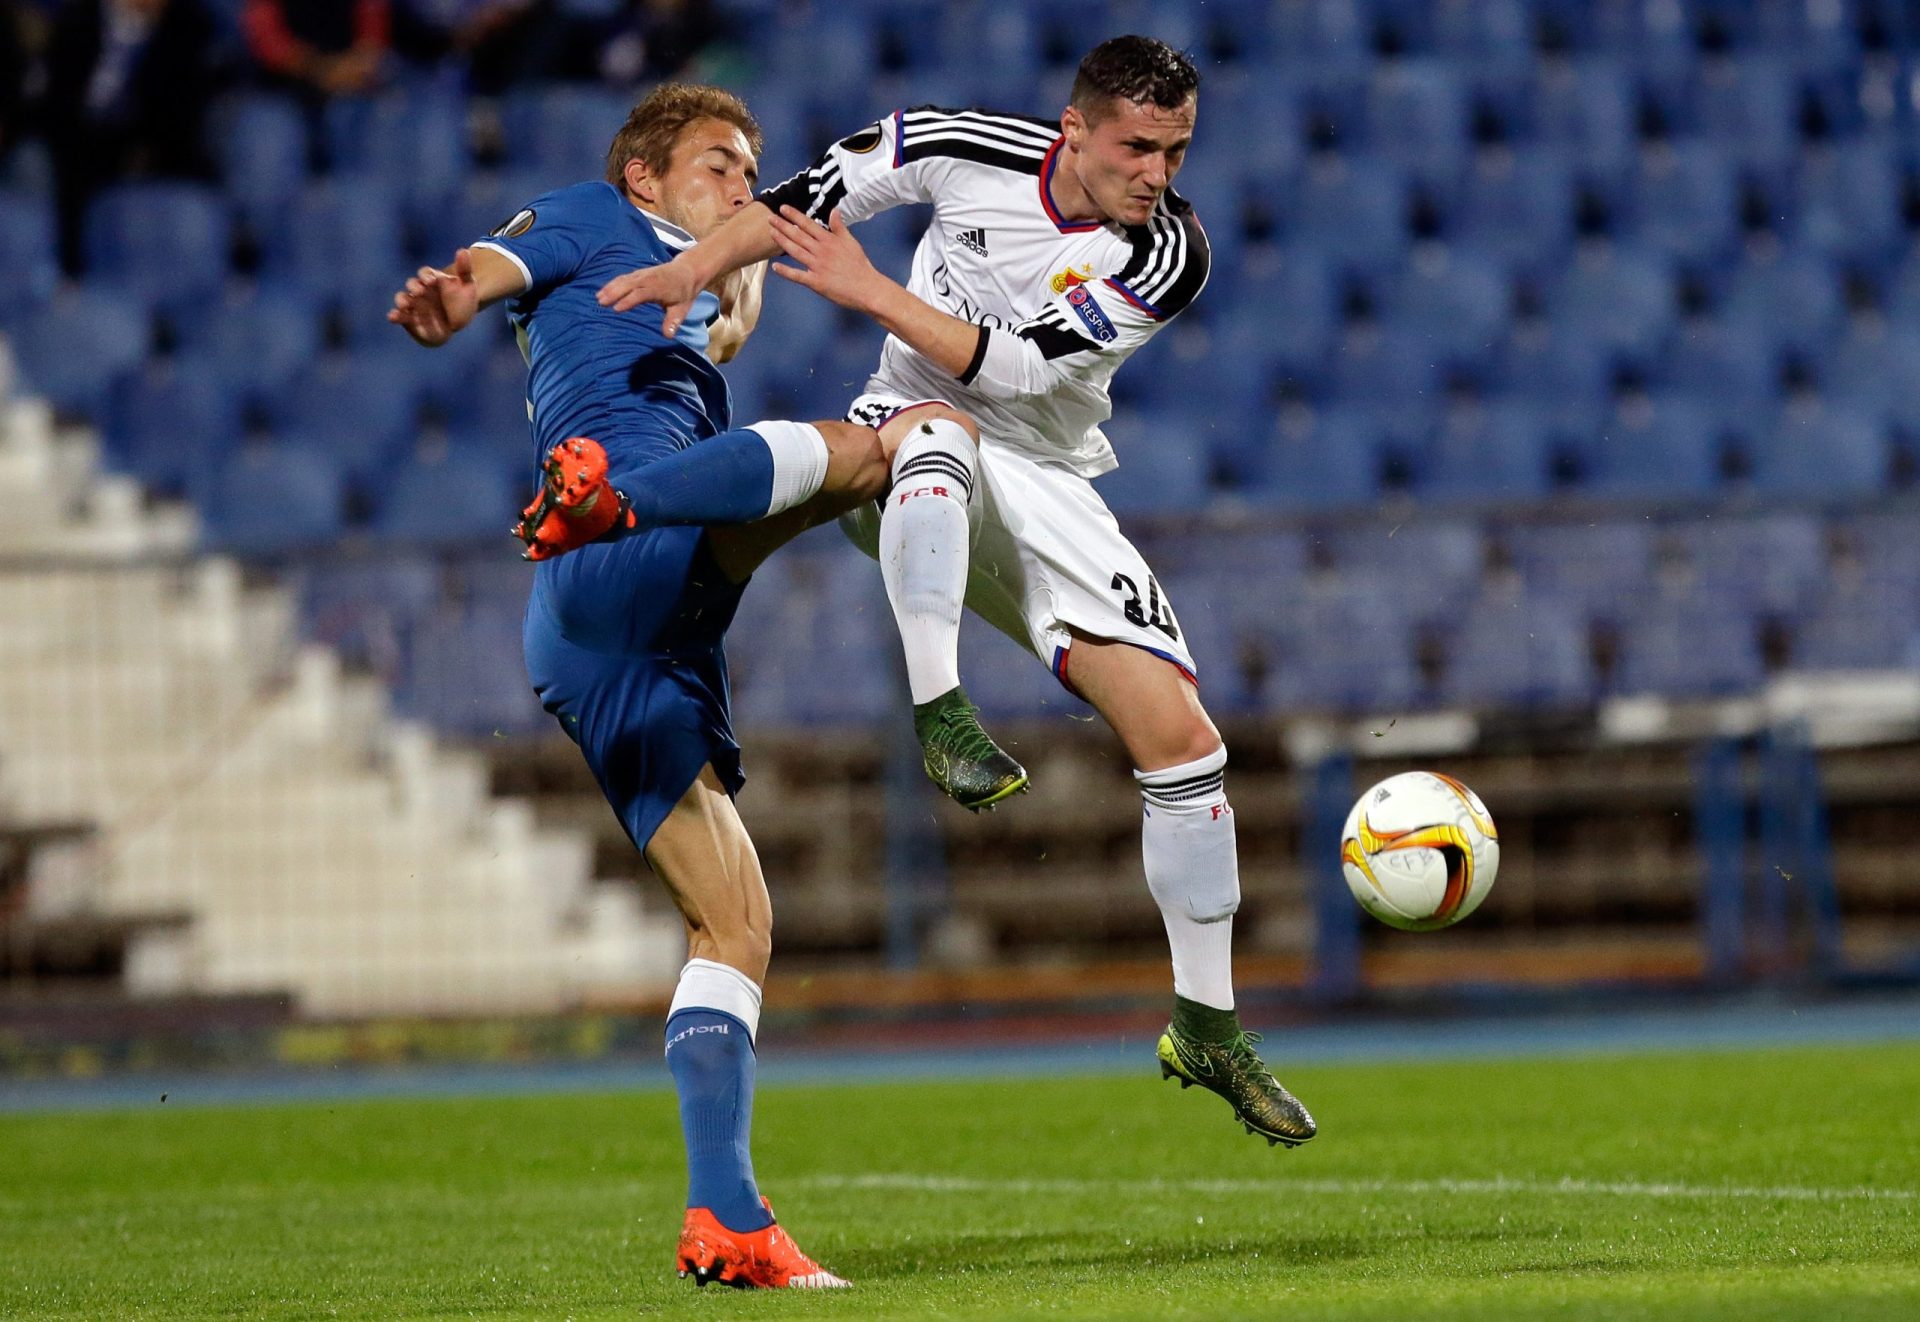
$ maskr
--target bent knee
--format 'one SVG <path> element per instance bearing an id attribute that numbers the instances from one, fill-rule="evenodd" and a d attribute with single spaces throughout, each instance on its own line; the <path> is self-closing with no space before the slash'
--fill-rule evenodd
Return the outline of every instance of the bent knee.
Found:
<path id="1" fill-rule="evenodd" d="M 970 415 L 945 403 L 936 401 L 916 405 L 901 411 L 885 422 L 878 430 L 889 455 L 914 428 L 941 421 L 953 423 L 962 430 L 971 444 L 977 446 L 979 441 L 978 426 Z"/>
<path id="2" fill-rule="evenodd" d="M 849 506 L 884 497 L 890 483 L 891 449 L 872 428 L 844 422 L 823 422 L 814 424 L 828 444 L 829 466 L 826 488 L 836 496 L 845 498 Z"/>

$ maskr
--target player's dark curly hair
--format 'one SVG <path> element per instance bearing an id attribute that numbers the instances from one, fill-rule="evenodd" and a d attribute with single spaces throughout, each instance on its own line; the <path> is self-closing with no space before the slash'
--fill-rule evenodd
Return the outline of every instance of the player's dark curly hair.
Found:
<path id="1" fill-rule="evenodd" d="M 1174 110 L 1196 94 L 1201 79 L 1191 57 L 1154 38 L 1130 34 L 1109 39 L 1092 49 L 1080 62 L 1069 101 L 1090 122 L 1097 122 L 1115 98 Z"/>
<path id="2" fill-rule="evenodd" d="M 607 180 L 617 188 L 623 187 L 627 162 L 638 158 L 659 174 L 670 166 L 672 152 L 685 128 L 697 120 L 716 117 L 739 128 L 756 157 L 762 149 L 763 137 L 759 124 L 739 97 L 721 88 L 699 84 L 664 83 L 657 87 L 636 105 L 611 143 L 607 159 Z"/>

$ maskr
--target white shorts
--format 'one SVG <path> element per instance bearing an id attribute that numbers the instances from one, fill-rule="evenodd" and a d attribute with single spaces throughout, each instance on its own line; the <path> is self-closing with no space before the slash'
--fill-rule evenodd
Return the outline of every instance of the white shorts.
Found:
<path id="1" fill-rule="evenodd" d="M 1064 466 L 1046 463 L 982 436 L 974 501 L 974 538 L 966 603 L 972 611 L 1028 649 L 1067 684 L 1071 628 L 1092 637 L 1132 644 L 1170 661 L 1197 683 L 1197 670 L 1168 598 L 1089 480 Z M 857 398 L 847 413 L 850 421 L 874 427 L 899 410 L 929 401 L 869 393 Z M 877 559 L 880 510 L 869 504 L 841 518 L 842 531 L 865 553 Z"/>

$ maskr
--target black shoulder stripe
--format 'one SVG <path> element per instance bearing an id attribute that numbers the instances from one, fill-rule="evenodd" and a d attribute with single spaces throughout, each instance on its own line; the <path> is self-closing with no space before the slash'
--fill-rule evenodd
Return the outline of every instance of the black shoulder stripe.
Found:
<path id="1" fill-rule="evenodd" d="M 945 157 L 965 160 L 1014 172 L 1037 176 L 1045 157 L 1044 149 L 1031 152 L 1003 143 L 995 143 L 969 136 L 947 133 L 933 138 L 921 138 L 910 134 L 902 157 L 906 162 Z"/>
<path id="2" fill-rule="evenodd" d="M 905 121 L 919 128 L 942 123 L 992 129 L 1009 136 L 1037 139 L 1048 145 L 1061 134 L 1058 124 L 1034 117 L 971 108 L 955 109 L 924 105 L 909 108 L 902 112 Z"/>
<path id="3" fill-rule="evenodd" d="M 1203 288 L 1210 270 L 1210 244 L 1191 205 L 1170 190 L 1148 224 L 1128 231 L 1133 247 L 1128 261 L 1116 279 L 1164 318 L 1171 318 L 1191 303 Z"/>
<path id="4" fill-rule="evenodd" d="M 1040 349 L 1043 359 L 1050 361 L 1080 352 L 1097 352 L 1099 347 L 1084 336 L 1045 321 L 1034 319 L 1016 326 L 1014 333 L 1033 343 Z"/>

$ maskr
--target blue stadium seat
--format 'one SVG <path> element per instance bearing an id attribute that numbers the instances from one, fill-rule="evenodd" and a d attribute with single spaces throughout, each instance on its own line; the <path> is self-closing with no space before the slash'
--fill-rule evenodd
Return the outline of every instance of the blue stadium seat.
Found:
<path id="1" fill-rule="evenodd" d="M 1743 323 L 1765 331 L 1779 343 L 1811 357 L 1820 353 L 1837 333 L 1843 310 L 1840 278 L 1829 263 L 1810 256 L 1790 255 L 1771 261 L 1752 261 L 1740 268 L 1721 311 L 1729 323 Z"/>
<path id="2" fill-rule="evenodd" d="M 1481 360 L 1492 355 L 1504 339 L 1513 295 L 1502 270 L 1468 253 L 1434 245 L 1419 252 L 1400 281 L 1388 293 L 1386 313 L 1392 321 L 1431 342 L 1444 343 L 1452 353 Z"/>
<path id="3" fill-rule="evenodd" d="M 1577 615 L 1560 601 L 1530 596 L 1516 585 L 1480 592 L 1444 635 L 1447 663 L 1440 691 L 1444 700 L 1474 707 L 1569 707 L 1591 701 L 1596 685 L 1586 631 Z"/>
<path id="4" fill-rule="evenodd" d="M 1546 423 L 1538 411 L 1522 401 L 1499 401 L 1488 404 L 1470 403 L 1451 407 L 1443 414 L 1424 455 L 1415 490 L 1423 500 L 1469 503 L 1538 499 L 1549 493 L 1552 446 Z"/>
<path id="5" fill-rule="evenodd" d="M 1874 419 L 1844 406 L 1811 398 L 1788 405 L 1772 432 L 1763 439 L 1755 455 L 1754 486 L 1764 494 L 1797 499 L 1828 499 L 1871 496 L 1887 488 L 1890 472 L 1890 449 L 1885 427 Z"/>
<path id="6" fill-rule="evenodd" d="M 1920 527 L 1907 511 L 1856 515 L 1839 529 L 1843 539 L 1850 548 L 1860 579 L 1871 591 L 1897 595 L 1909 595 L 1920 591 Z"/>
<path id="7" fill-rule="evenodd" d="M 1574 236 L 1574 170 L 1566 150 L 1552 144 L 1478 153 L 1465 174 L 1451 238 L 1498 260 L 1515 265 L 1548 267 L 1560 264 L 1572 248 Z"/>
<path id="8" fill-rule="evenodd" d="M 1259 69 L 1207 70 L 1202 96 L 1206 113 L 1215 124 L 1261 124 L 1260 133 L 1235 135 L 1198 133 L 1190 160 L 1206 154 L 1231 163 L 1238 172 L 1249 177 L 1281 178 L 1290 176 L 1302 166 L 1307 139 L 1299 105 L 1285 84 L 1277 84 Z M 1212 231 L 1220 204 L 1195 191 L 1191 193 Z"/>
<path id="9" fill-rule="evenodd" d="M 173 496 L 188 492 L 238 447 L 242 434 L 239 400 L 219 374 L 204 363 L 179 357 L 173 360 L 150 360 L 143 369 L 124 377 L 113 391 L 113 406 L 102 432 L 108 462 L 153 488 Z"/>
<path id="10" fill-rule="evenodd" d="M 44 307 L 53 296 L 60 279 L 52 204 L 44 197 L 8 188 L 0 190 L 0 214 L 7 218 L 0 226 L 0 268 L 9 272 L 10 295 L 0 302 L 0 330 L 17 326 L 29 311 Z"/>
<path id="11" fill-rule="evenodd" d="M 1291 237 L 1321 251 L 1328 259 L 1361 270 L 1376 271 L 1398 263 L 1410 242 L 1405 222 L 1408 200 L 1404 177 L 1387 163 L 1366 157 L 1321 155 L 1310 162 L 1299 183 L 1291 220 Z"/>
<path id="12" fill-rule="evenodd" d="M 1454 345 L 1447 340 L 1393 324 L 1383 328 L 1351 329 L 1344 337 L 1332 360 L 1333 386 L 1342 403 L 1399 407 L 1422 404 L 1428 411 L 1438 406 L 1444 392 L 1448 366 L 1473 354 L 1480 345 Z"/>
<path id="13" fill-rule="evenodd" d="M 1385 590 L 1410 589 L 1412 594 L 1445 606 L 1478 584 L 1486 552 L 1479 527 L 1465 522 L 1407 520 L 1396 518 L 1341 524 L 1325 536 L 1334 569 L 1352 578 L 1381 584 Z"/>
<path id="14" fill-rule="evenodd" d="M 1635 240 L 1655 254 L 1684 262 L 1703 262 L 1729 251 L 1737 241 L 1737 200 L 1733 168 L 1717 145 L 1694 140 L 1671 145 L 1657 144 L 1642 150 L 1634 178 Z"/>
<path id="15" fill-rule="evenodd" d="M 1811 601 L 1828 580 L 1827 536 L 1820 520 L 1801 513 L 1781 513 L 1757 517 L 1700 519 L 1677 526 L 1673 535 L 1692 572 L 1695 592 L 1763 611 L 1795 612 Z"/>
<path id="16" fill-rule="evenodd" d="M 536 170 L 552 175 L 554 187 L 605 177 L 607 147 L 632 108 L 634 97 L 611 90 L 571 85 L 553 85 L 517 90 L 504 99 L 501 109 L 508 166 L 518 170 Z M 826 52 L 817 50 L 813 60 L 788 67 L 817 69 Z"/>
<path id="17" fill-rule="evenodd" d="M 1756 619 L 1745 611 L 1707 595 L 1658 593 L 1645 598 L 1628 616 L 1621 631 L 1618 666 L 1613 677 L 1613 690 L 1624 695 L 1655 694 L 1678 698 L 1722 697 L 1752 691 L 1765 680 Z"/>
<path id="18" fill-rule="evenodd" d="M 276 430 L 288 447 L 327 456 L 330 463 L 355 479 L 368 482 L 399 457 L 412 453 L 417 438 L 421 395 L 415 364 L 409 357 L 380 353 L 328 354 L 290 386 L 283 397 L 270 404 Z"/>
<path id="19" fill-rule="evenodd" d="M 964 616 L 959 637 L 959 672 L 968 694 L 988 718 L 1002 720 L 1055 716 L 1065 712 L 1083 714 L 1088 710 L 1083 702 L 1063 687 L 1048 664 L 986 622 L 971 614 Z M 898 682 L 887 672 L 873 678 L 882 684 Z"/>
<path id="20" fill-rule="evenodd" d="M 461 605 L 445 605 L 427 614 L 410 630 L 403 671 L 395 693 L 395 706 L 402 715 L 427 721 L 440 730 L 476 738 L 535 734 L 553 729 L 553 719 L 542 711 L 526 675 L 520 638 L 524 590 L 517 599 L 492 595 Z"/>
<path id="21" fill-rule="evenodd" d="M 263 270 L 272 278 L 290 282 L 317 299 L 329 300 L 378 280 L 390 281 L 395 289 L 414 268 L 405 251 L 402 214 L 393 190 L 383 183 L 366 181 L 347 176 L 317 180 L 307 185 L 289 209 L 284 228 L 265 237 Z"/>
<path id="22" fill-rule="evenodd" d="M 511 435 L 523 441 L 528 437 L 530 424 L 527 409 L 528 371 L 516 348 L 495 343 L 471 368 L 457 372 L 440 371 L 432 362 L 419 375 L 423 400 L 436 409 L 445 422 L 490 433 Z M 735 369 L 729 364 L 727 374 L 731 380 Z"/>
<path id="23" fill-rule="evenodd" d="M 1096 489 L 1110 508 L 1119 513 L 1190 513 L 1204 508 L 1208 502 L 1209 453 L 1204 421 L 1192 410 L 1121 411 L 1104 427 L 1120 460 L 1119 468 L 1097 480 Z"/>
<path id="24" fill-rule="evenodd" d="M 1621 400 L 1597 431 L 1584 487 L 1594 495 L 1654 501 L 1711 495 L 1720 485 L 1722 429 L 1714 409 L 1687 391 L 1629 395 Z"/>
<path id="25" fill-rule="evenodd" d="M 436 211 L 422 218 L 426 259 L 435 265 L 446 266 L 458 248 L 469 245 L 504 224 L 542 194 L 575 182 L 553 171 L 536 167 L 519 171 L 470 171 Z"/>
<path id="26" fill-rule="evenodd" d="M 1246 490 L 1248 498 L 1267 508 L 1297 511 L 1349 509 L 1374 502 L 1379 494 L 1386 430 L 1373 409 L 1331 407 L 1322 410 L 1298 403 L 1281 408 L 1273 421 L 1264 468 Z"/>
<path id="27" fill-rule="evenodd" d="M 1615 174 L 1626 166 L 1635 138 L 1635 113 L 1631 82 L 1625 70 L 1612 58 L 1591 56 L 1571 61 L 1545 61 L 1540 66 L 1531 100 L 1534 140 L 1563 149 L 1584 168 L 1605 175 Z"/>
<path id="28" fill-rule="evenodd" d="M 1742 323 L 1702 319 L 1688 321 L 1656 366 L 1658 379 L 1665 388 L 1695 397 L 1705 408 L 1716 429 L 1729 429 L 1750 438 L 1770 427 L 1778 410 L 1786 353 L 1765 328 Z"/>
<path id="29" fill-rule="evenodd" d="M 1496 358 L 1493 379 L 1507 392 L 1543 408 L 1558 424 L 1579 426 L 1606 408 L 1616 373 L 1613 355 L 1604 347 L 1566 327 L 1536 320 L 1514 327 Z"/>
<path id="30" fill-rule="evenodd" d="M 1657 351 L 1673 324 L 1676 309 L 1673 286 L 1668 270 L 1653 257 L 1610 244 L 1582 248 L 1573 266 L 1550 295 L 1549 308 L 1553 320 L 1576 337 L 1589 339 L 1602 350 L 1650 359 Z"/>
<path id="31" fill-rule="evenodd" d="M 1222 287 L 1217 278 L 1202 296 L 1200 307 L 1216 299 L 1229 310 L 1224 317 L 1216 316 L 1220 353 L 1230 360 L 1242 354 L 1300 359 L 1319 359 L 1332 344 L 1340 324 L 1340 292 L 1336 274 L 1325 254 L 1304 245 L 1293 244 L 1274 248 L 1246 268 L 1241 278 Z"/>
<path id="32" fill-rule="evenodd" d="M 1920 330 L 1900 325 L 1889 326 L 1876 319 L 1851 323 L 1847 334 L 1834 343 L 1819 372 L 1824 393 L 1843 405 L 1900 428 L 1909 435 L 1920 436 Z"/>
<path id="33" fill-rule="evenodd" d="M 390 681 L 398 678 L 413 623 L 427 615 L 441 599 L 441 570 L 431 555 L 382 547 L 374 558 L 328 558 L 303 565 L 291 576 L 291 585 L 298 594 L 304 638 L 335 650 L 348 664 L 369 670 Z"/>
<path id="34" fill-rule="evenodd" d="M 1292 587 L 1277 585 L 1269 594 L 1249 595 L 1239 637 L 1247 650 L 1259 657 L 1266 676 L 1262 692 L 1269 709 L 1285 713 L 1310 712 L 1374 713 L 1400 711 L 1416 701 L 1423 687 L 1413 658 L 1413 625 L 1396 601 L 1373 584 L 1339 576 L 1324 576 Z"/>
<path id="35" fill-rule="evenodd" d="M 905 687 L 899 640 L 876 563 L 848 546 L 836 530 L 823 528 L 767 561 L 749 584 L 729 636 L 729 657 L 740 700 L 739 714 L 743 724 L 872 725 L 899 719 Z"/>
<path id="36" fill-rule="evenodd" d="M 1798 119 L 1797 88 L 1792 68 L 1765 55 L 1711 58 L 1702 62 L 1695 90 L 1695 112 L 1698 131 L 1730 162 L 1766 169 L 1777 168 L 1788 161 L 1798 145 Z"/>
<path id="37" fill-rule="evenodd" d="M 210 549 L 249 557 L 276 557 L 314 549 L 334 541 L 344 532 L 344 482 L 339 468 L 324 454 L 274 446 L 252 446 L 230 457 L 209 476 L 200 505 L 204 539 Z"/>
<path id="38" fill-rule="evenodd" d="M 216 111 L 212 136 L 226 195 L 257 236 L 266 237 L 282 223 L 286 206 L 299 192 L 308 177 L 308 131 L 304 116 L 292 98 L 271 94 L 245 94 L 228 99 Z"/>
<path id="39" fill-rule="evenodd" d="M 1887 592 L 1861 583 L 1821 593 L 1807 612 L 1792 620 L 1790 662 L 1794 669 L 1819 671 L 1878 669 L 1912 670 L 1920 666 L 1920 596 L 1910 587 L 1906 592 Z"/>
<path id="40" fill-rule="evenodd" d="M 329 147 L 335 173 L 355 175 L 393 188 L 405 214 L 423 223 L 432 219 L 459 190 L 472 169 L 468 151 L 467 104 L 459 88 L 439 80 L 419 79 L 378 97 L 363 114 L 341 124 Z M 597 137 L 601 157 L 624 115 L 604 122 Z M 601 178 L 602 168 L 585 177 Z"/>
<path id="41" fill-rule="evenodd" d="M 228 275 L 232 222 L 224 200 L 210 188 L 186 183 L 140 183 L 118 185 L 101 192 L 91 203 L 86 218 L 86 250 L 90 277 L 111 282 L 121 294 L 178 316 L 191 316 L 217 294 Z"/>
<path id="42" fill-rule="evenodd" d="M 501 539 L 517 516 L 524 502 L 500 465 L 489 455 L 474 456 L 449 448 L 434 456 L 420 456 L 388 472 L 379 483 L 372 530 L 383 539 L 432 548 Z"/>
<path id="43" fill-rule="evenodd" d="M 1367 93 L 1367 137 L 1375 153 L 1416 177 L 1451 180 L 1465 158 L 1468 145 L 1467 102 L 1451 66 L 1440 60 L 1416 58 L 1381 62 L 1375 68 Z"/>
<path id="44" fill-rule="evenodd" d="M 1755 46 L 1805 74 L 1820 75 L 1839 73 L 1856 74 L 1861 57 L 1860 23 L 1868 6 L 1847 3 L 1805 4 L 1790 0 L 1765 0 L 1753 7 Z"/>
<path id="45" fill-rule="evenodd" d="M 11 341 L 25 383 L 61 411 L 97 419 L 104 416 L 113 382 L 142 363 L 148 350 L 149 326 L 144 310 L 130 306 L 125 298 L 92 287 L 62 289 L 50 302 L 21 319 Z"/>
<path id="46" fill-rule="evenodd" d="M 1899 177 L 1895 167 L 1897 147 L 1885 137 L 1873 136 L 1850 141 L 1825 144 L 1804 153 L 1799 168 L 1797 222 L 1792 232 L 1795 243 L 1808 251 L 1827 258 L 1878 265 L 1899 250 L 1904 230 Z"/>
<path id="47" fill-rule="evenodd" d="M 1582 616 L 1616 620 L 1646 593 L 1653 580 L 1655 561 L 1653 536 L 1646 521 L 1517 526 L 1506 533 L 1505 540 L 1510 555 L 1530 594 L 1540 599 L 1559 600 Z"/>
<path id="48" fill-rule="evenodd" d="M 1531 73 L 1533 62 L 1533 17 L 1525 0 L 1437 0 L 1432 5 L 1431 27 L 1434 50 L 1471 78 L 1489 73 L 1504 78 Z"/>
<path id="49" fill-rule="evenodd" d="M 185 353 L 212 366 L 247 405 L 267 408 L 311 363 L 320 351 L 322 324 L 318 306 L 294 289 L 269 284 L 229 286 L 202 316 L 182 319 L 177 327 Z"/>

